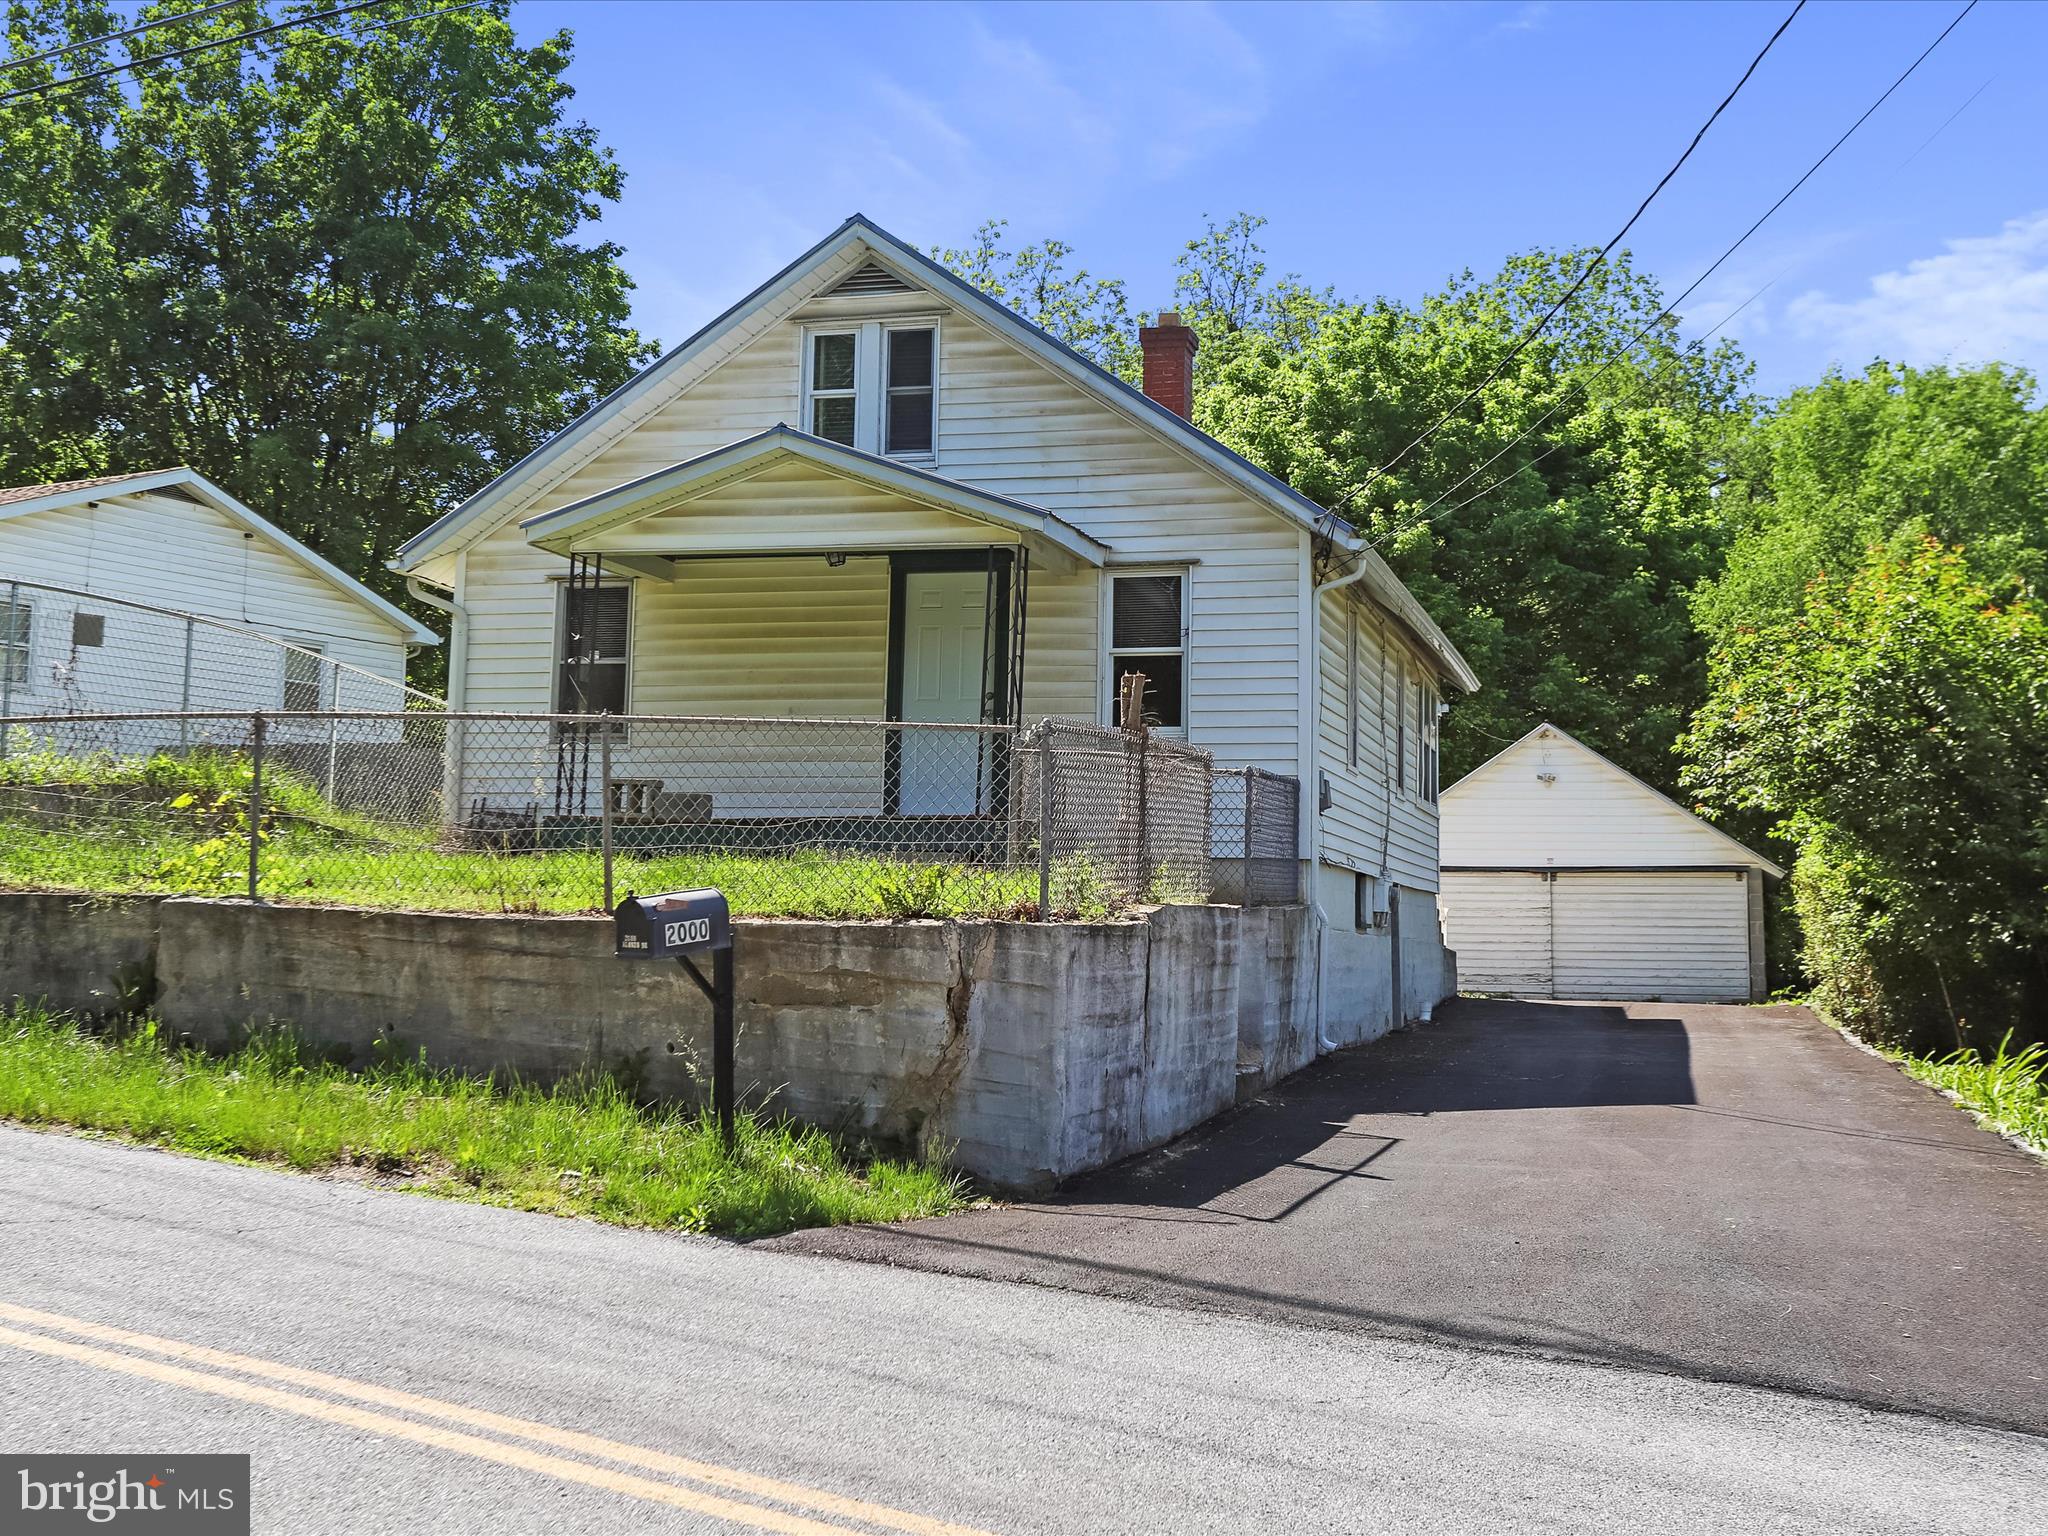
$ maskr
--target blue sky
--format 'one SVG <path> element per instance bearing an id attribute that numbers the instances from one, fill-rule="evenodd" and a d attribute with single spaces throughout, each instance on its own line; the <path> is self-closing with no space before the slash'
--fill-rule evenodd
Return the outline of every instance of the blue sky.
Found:
<path id="1" fill-rule="evenodd" d="M 1463 267 L 1490 273 L 1508 253 L 1538 245 L 1604 243 L 1660 176 L 1789 8 L 1789 4 L 1163 5 L 712 5 L 630 0 L 521 0 L 513 20 L 526 38 L 566 26 L 577 36 L 574 111 L 595 126 L 629 173 L 624 201 L 600 226 L 625 248 L 642 328 L 673 344 L 857 209 L 919 246 L 962 243 L 984 217 L 1008 217 L 1014 237 L 1066 239 L 1094 272 L 1126 278 L 1134 307 L 1153 309 L 1170 296 L 1173 258 L 1209 215 L 1260 212 L 1272 266 L 1351 295 L 1415 299 Z M 1730 327 L 1773 392 L 1879 354 L 1915 362 L 2000 358 L 2048 371 L 2048 6 L 1985 2 L 1807 186 L 1685 307 L 1686 335 L 1708 329 L 1764 283 L 1772 284 Z M 1960 7 L 1909 3 L 1810 3 L 1629 240 L 1641 264 L 1679 292 L 1869 104 Z"/>

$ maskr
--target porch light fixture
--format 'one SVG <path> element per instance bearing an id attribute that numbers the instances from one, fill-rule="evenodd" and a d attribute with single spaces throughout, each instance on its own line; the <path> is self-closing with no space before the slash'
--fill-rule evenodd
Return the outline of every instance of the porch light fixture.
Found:
<path id="1" fill-rule="evenodd" d="M 838 552 L 827 552 L 826 559 L 829 567 L 837 568 L 846 565 L 847 555 L 843 550 Z"/>

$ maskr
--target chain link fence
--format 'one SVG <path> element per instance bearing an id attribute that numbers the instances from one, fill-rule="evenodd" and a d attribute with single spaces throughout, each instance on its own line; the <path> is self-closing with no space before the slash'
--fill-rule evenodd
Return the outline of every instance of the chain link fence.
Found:
<path id="1" fill-rule="evenodd" d="M 350 712 L 69 712 L 0 720 L 0 883 L 63 889 L 163 891 L 435 910 L 591 911 L 632 892 L 716 885 L 740 913 L 825 917 L 991 916 L 1096 918 L 1137 903 L 1206 901 L 1210 896 L 1216 772 L 1209 754 L 1146 734 L 1050 720 L 1032 728 L 770 718 L 461 714 L 418 709 Z"/>
<path id="2" fill-rule="evenodd" d="M 1211 876 L 1212 900 L 1243 905 L 1287 905 L 1301 900 L 1301 869 L 1299 858 L 1300 785 L 1295 778 L 1256 768 L 1217 770 L 1214 783 Z"/>
<path id="3" fill-rule="evenodd" d="M 23 716 L 224 711 L 383 712 L 445 707 L 441 699 L 407 686 L 401 676 L 404 652 L 395 633 L 385 644 L 342 635 L 298 644 L 232 621 L 104 596 L 80 589 L 24 580 L 0 573 L 0 721 Z"/>

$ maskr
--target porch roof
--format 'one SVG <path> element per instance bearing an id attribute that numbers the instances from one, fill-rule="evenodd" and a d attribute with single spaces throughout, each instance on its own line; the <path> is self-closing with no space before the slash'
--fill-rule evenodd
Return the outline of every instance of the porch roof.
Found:
<path id="1" fill-rule="evenodd" d="M 1089 566 L 1102 566 L 1110 547 L 1045 510 L 895 460 L 879 457 L 781 425 L 521 522 L 528 543 L 554 553 L 591 552 L 643 553 L 655 557 L 698 554 L 777 553 L 915 545 L 919 539 L 891 529 L 862 530 L 857 519 L 819 517 L 814 527 L 775 527 L 755 518 L 746 534 L 692 537 L 686 524 L 665 529 L 661 538 L 639 541 L 628 526 L 681 508 L 712 493 L 790 467 L 888 495 L 913 508 L 942 513 L 1010 536 L 1004 542 L 1031 542 Z M 957 534 L 942 542 L 963 543 Z"/>

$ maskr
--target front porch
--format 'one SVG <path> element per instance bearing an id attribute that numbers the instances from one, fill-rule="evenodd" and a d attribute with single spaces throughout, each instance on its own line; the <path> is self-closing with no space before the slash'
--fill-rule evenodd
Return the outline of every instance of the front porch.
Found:
<path id="1" fill-rule="evenodd" d="M 561 558 L 552 707 L 561 713 L 688 717 L 703 723 L 687 755 L 636 726 L 558 731 L 559 772 L 542 797 L 541 817 L 568 825 L 592 816 L 597 747 L 608 749 L 618 809 L 661 806 L 664 819 L 739 824 L 853 816 L 898 824 L 885 840 L 919 838 L 928 818 L 1003 818 L 1007 807 L 1007 738 L 995 728 L 1050 715 L 1096 717 L 1098 575 L 1106 547 L 1044 512 L 781 427 L 529 521 L 528 544 Z M 466 775 L 467 799 L 497 799 L 506 787 Z M 798 723 L 842 722 L 828 743 Z M 775 722 L 811 739 L 779 745 Z"/>

